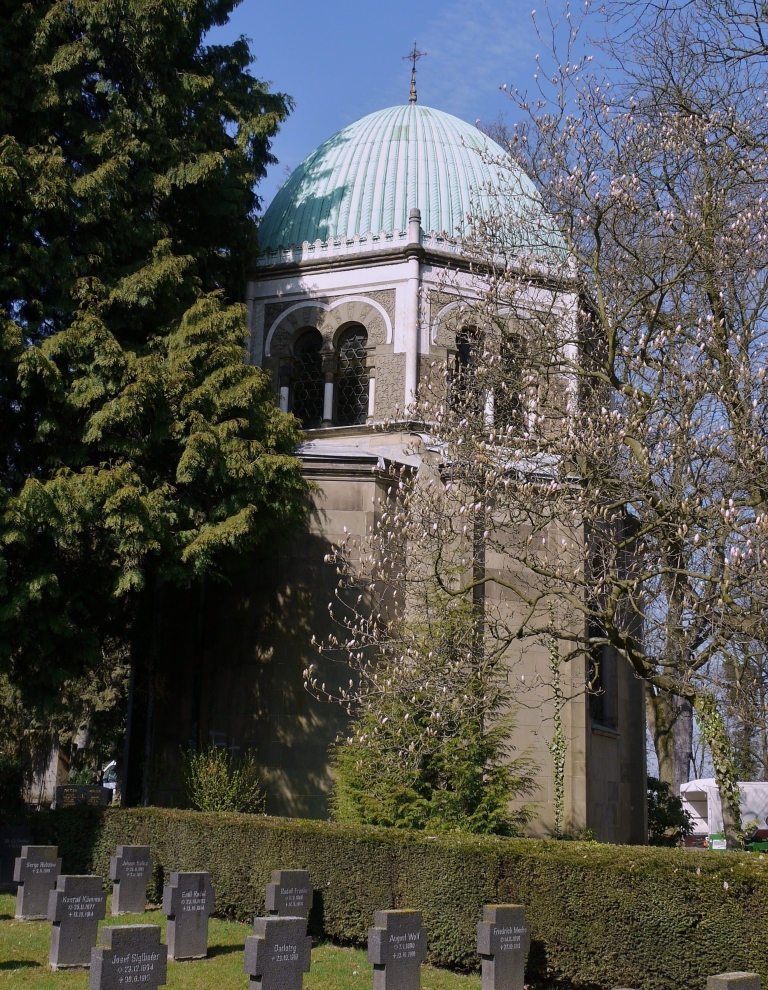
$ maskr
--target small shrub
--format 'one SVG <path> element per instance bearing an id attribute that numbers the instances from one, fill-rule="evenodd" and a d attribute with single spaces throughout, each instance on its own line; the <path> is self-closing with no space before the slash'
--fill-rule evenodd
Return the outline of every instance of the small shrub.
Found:
<path id="1" fill-rule="evenodd" d="M 648 824 L 649 844 L 659 846 L 675 846 L 694 831 L 691 816 L 683 808 L 681 799 L 673 795 L 669 783 L 663 782 L 654 777 L 648 776 Z"/>
<path id="2" fill-rule="evenodd" d="M 94 786 L 100 784 L 99 773 L 92 767 L 85 766 L 78 769 L 70 770 L 67 779 L 67 784 Z"/>
<path id="3" fill-rule="evenodd" d="M 189 807 L 201 811 L 222 811 L 258 814 L 264 811 L 265 797 L 255 753 L 250 751 L 243 755 L 234 755 L 223 749 L 211 747 L 200 751 L 182 751 L 180 764 L 183 794 Z"/>

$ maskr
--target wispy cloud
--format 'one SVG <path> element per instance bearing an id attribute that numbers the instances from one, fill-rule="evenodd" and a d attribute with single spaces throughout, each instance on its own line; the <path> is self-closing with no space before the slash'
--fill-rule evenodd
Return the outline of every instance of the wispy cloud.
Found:
<path id="1" fill-rule="evenodd" d="M 506 105 L 497 87 L 503 84 L 523 85 L 532 75 L 536 41 L 530 16 L 531 0 L 450 0 L 426 27 L 426 35 L 418 41 L 430 54 L 420 64 L 420 81 L 425 100 L 442 109 L 470 121 L 480 117 L 487 118 Z"/>

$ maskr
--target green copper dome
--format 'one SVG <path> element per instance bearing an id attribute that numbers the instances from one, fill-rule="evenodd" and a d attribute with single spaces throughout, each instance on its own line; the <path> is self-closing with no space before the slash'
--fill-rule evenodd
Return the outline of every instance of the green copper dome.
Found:
<path id="1" fill-rule="evenodd" d="M 385 109 L 366 116 L 330 137 L 293 171 L 264 214 L 259 227 L 259 247 L 263 253 L 310 243 L 407 230 L 410 209 L 419 207 L 425 233 L 460 235 L 465 228 L 467 213 L 487 212 L 493 199 L 515 197 L 517 212 L 544 217 L 531 182 L 498 145 L 474 127 L 447 113 L 414 103 Z M 551 223 L 544 222 L 549 242 L 552 237 Z M 497 158 L 509 164 L 496 165 Z"/>

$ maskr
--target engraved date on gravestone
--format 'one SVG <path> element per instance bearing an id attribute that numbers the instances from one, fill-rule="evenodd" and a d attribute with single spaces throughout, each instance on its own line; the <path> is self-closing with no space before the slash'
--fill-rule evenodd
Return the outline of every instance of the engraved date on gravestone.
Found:
<path id="1" fill-rule="evenodd" d="M 16 859 L 14 869 L 14 880 L 18 885 L 15 917 L 20 920 L 44 920 L 47 916 L 49 894 L 56 884 L 57 879 L 61 872 L 62 862 L 56 846 L 38 846 L 28 845 L 22 847 L 21 856 Z"/>
<path id="2" fill-rule="evenodd" d="M 207 955 L 208 919 L 215 906 L 215 891 L 210 881 L 210 874 L 206 872 L 171 872 L 169 884 L 164 887 L 162 909 L 168 918 L 167 937 L 169 959 L 180 960 L 202 958 Z"/>
<path id="3" fill-rule="evenodd" d="M 254 922 L 254 934 L 246 939 L 244 963 L 244 970 L 250 977 L 249 990 L 301 990 L 304 973 L 309 972 L 311 960 L 311 938 L 306 935 L 306 920 L 301 917 L 285 917 L 272 916 L 264 918 L 257 918 Z"/>
<path id="4" fill-rule="evenodd" d="M 155 990 L 166 983 L 167 963 L 167 947 L 160 942 L 161 928 L 155 925 L 132 925 L 128 926 L 104 926 L 100 933 L 100 945 L 91 950 L 91 969 L 89 987 L 93 990 L 118 990 L 123 987 L 140 987 L 144 990 Z"/>
<path id="5" fill-rule="evenodd" d="M 139 846 L 117 845 L 115 855 L 110 862 L 110 878 L 113 882 L 112 915 L 128 913 L 143 913 L 146 906 L 146 898 L 147 884 L 152 875 L 153 864 L 149 846 Z"/>
<path id="6" fill-rule="evenodd" d="M 266 889 L 266 909 L 270 914 L 285 917 L 302 917 L 306 919 L 312 906 L 313 893 L 308 870 L 272 870 L 270 881 Z"/>
<path id="7" fill-rule="evenodd" d="M 420 965 L 426 957 L 427 947 L 427 934 L 421 923 L 421 912 L 410 910 L 383 910 L 375 913 L 375 926 L 368 932 L 368 959 L 374 966 L 373 990 L 418 990 L 420 983 Z"/>
<path id="8" fill-rule="evenodd" d="M 530 946 L 530 931 L 525 919 L 525 907 L 518 905 L 486 905 L 483 909 L 483 917 L 477 928 L 477 950 L 481 958 L 482 990 L 523 990 L 526 956 Z"/>
<path id="9" fill-rule="evenodd" d="M 106 910 L 106 893 L 102 888 L 102 878 L 97 876 L 66 876 L 58 876 L 55 890 L 50 892 L 47 917 L 52 923 L 49 963 L 54 970 L 66 968 L 84 968 L 90 965 L 91 948 L 96 944 L 98 922 L 104 918 Z"/>

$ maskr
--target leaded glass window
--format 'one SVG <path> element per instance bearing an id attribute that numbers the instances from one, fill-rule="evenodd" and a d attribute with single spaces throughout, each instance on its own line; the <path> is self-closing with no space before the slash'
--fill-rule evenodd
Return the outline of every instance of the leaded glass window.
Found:
<path id="1" fill-rule="evenodd" d="M 321 352 L 322 338 L 318 330 L 313 329 L 304 333 L 297 342 L 294 349 L 293 412 L 301 422 L 305 430 L 321 426 L 323 413 L 324 383 Z"/>
<path id="2" fill-rule="evenodd" d="M 452 378 L 450 386 L 450 401 L 452 408 L 458 412 L 467 413 L 473 413 L 480 409 L 476 393 L 476 370 L 478 359 L 479 342 L 476 327 L 464 327 L 456 333 L 456 352 Z"/>
<path id="3" fill-rule="evenodd" d="M 354 326 L 344 332 L 339 341 L 338 350 L 337 373 L 336 424 L 344 426 L 364 424 L 368 413 L 369 377 L 367 365 L 367 332 L 363 326 Z"/>
<path id="4" fill-rule="evenodd" d="M 521 430 L 524 422 L 522 397 L 523 381 L 524 341 L 519 335 L 511 334 L 503 341 L 500 366 L 501 370 L 501 379 L 494 388 L 494 413 L 496 426 L 505 429 L 511 426 L 514 432 Z"/>

